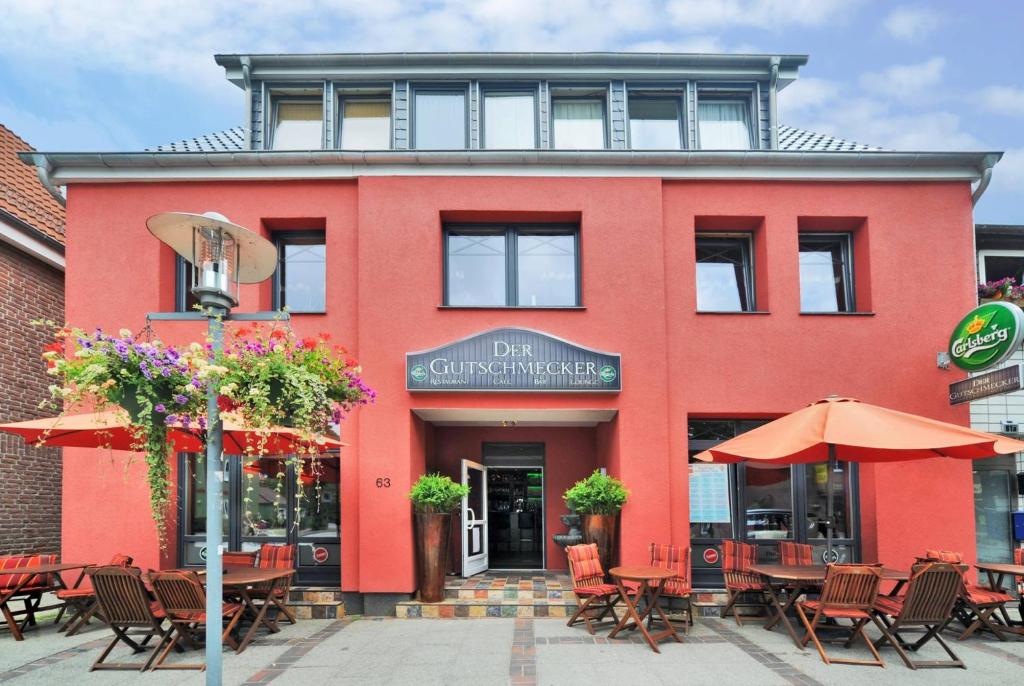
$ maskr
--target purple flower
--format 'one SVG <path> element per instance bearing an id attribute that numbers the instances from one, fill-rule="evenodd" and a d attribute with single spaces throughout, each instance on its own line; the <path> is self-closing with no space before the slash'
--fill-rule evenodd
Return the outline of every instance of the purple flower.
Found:
<path id="1" fill-rule="evenodd" d="M 162 414 L 166 413 L 166 407 L 162 403 L 158 404 L 154 407 L 155 411 Z"/>
<path id="2" fill-rule="evenodd" d="M 191 420 L 189 416 L 185 415 L 181 418 L 182 425 L 185 430 L 189 429 L 190 427 Z"/>
<path id="3" fill-rule="evenodd" d="M 178 419 L 177 415 L 172 414 L 167 416 L 165 419 L 165 424 L 170 425 L 175 423 Z"/>
<path id="4" fill-rule="evenodd" d="M 162 367 L 160 371 L 161 375 L 166 378 L 166 377 L 170 377 L 172 373 L 170 368 L 166 367 Z"/>
<path id="5" fill-rule="evenodd" d="M 197 377 L 193 377 L 191 381 L 191 385 L 195 388 L 200 389 L 198 388 L 202 388 L 202 383 Z"/>
<path id="6" fill-rule="evenodd" d="M 200 428 L 200 429 L 205 430 L 207 425 L 207 421 L 205 417 L 201 416 L 198 420 Z"/>
<path id="7" fill-rule="evenodd" d="M 188 397 L 183 394 L 176 394 L 173 398 L 176 403 L 180 405 L 188 404 Z"/>

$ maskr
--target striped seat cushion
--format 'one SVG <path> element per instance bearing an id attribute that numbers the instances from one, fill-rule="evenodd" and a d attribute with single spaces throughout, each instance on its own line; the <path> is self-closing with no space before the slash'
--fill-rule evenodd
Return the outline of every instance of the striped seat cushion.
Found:
<path id="1" fill-rule="evenodd" d="M 1014 601 L 1013 597 L 1005 593 L 992 590 L 986 587 L 974 585 L 968 585 L 966 589 L 969 601 L 976 605 L 980 605 L 1000 604 Z"/>
<path id="2" fill-rule="evenodd" d="M 834 618 L 861 619 L 866 618 L 870 618 L 869 614 L 864 610 L 852 608 L 825 607 L 822 612 L 825 617 Z M 816 613 L 821 606 L 820 602 L 816 600 L 810 600 L 800 603 L 805 610 Z"/>
<path id="3" fill-rule="evenodd" d="M 286 545 L 265 544 L 261 546 L 259 553 L 259 562 L 257 566 L 262 569 L 292 569 L 295 567 L 296 555 L 296 544 Z"/>
<path id="4" fill-rule="evenodd" d="M 53 587 L 54 583 L 52 574 L 31 575 L 27 574 L 0 574 L 0 589 L 10 590 L 17 587 L 24 582 L 23 592 L 34 592 L 48 590 Z M 24 555 L 0 557 L 0 571 L 12 570 L 57 563 L 57 555 Z"/>
<path id="5" fill-rule="evenodd" d="M 576 595 L 593 596 L 610 595 L 617 594 L 618 590 L 616 586 L 612 584 L 598 584 L 593 586 L 586 586 L 576 587 L 574 591 Z"/>
<path id="6" fill-rule="evenodd" d="M 172 620 L 205 623 L 207 615 L 206 611 L 181 611 L 171 613 Z M 242 609 L 242 605 L 237 603 L 223 603 L 222 616 L 228 616 L 233 615 Z"/>
<path id="7" fill-rule="evenodd" d="M 746 579 L 731 581 L 727 578 L 726 581 L 726 587 L 731 590 L 740 592 L 757 591 L 763 591 L 768 589 L 763 582 Z"/>
<path id="8" fill-rule="evenodd" d="M 784 541 L 779 543 L 780 560 L 783 565 L 791 565 L 808 566 L 813 564 L 813 549 L 811 545 Z"/>
<path id="9" fill-rule="evenodd" d="M 933 549 L 928 549 L 925 553 L 925 559 L 935 561 L 957 564 L 963 563 L 963 555 L 959 552 Z"/>
<path id="10" fill-rule="evenodd" d="M 878 611 L 893 617 L 897 617 L 902 611 L 905 599 L 903 596 L 887 596 L 879 595 L 873 607 Z"/>
<path id="11" fill-rule="evenodd" d="M 591 580 L 603 581 L 604 571 L 600 561 L 597 544 L 582 544 L 566 548 L 572 572 L 574 587 L 582 585 L 591 585 L 586 583 Z"/>
<path id="12" fill-rule="evenodd" d="M 258 554 L 255 552 L 225 551 L 222 556 L 222 563 L 224 567 L 243 567 L 250 568 L 256 566 Z"/>
<path id="13" fill-rule="evenodd" d="M 757 550 L 755 545 L 744 543 L 736 540 L 726 539 L 722 541 L 722 568 L 723 572 L 738 572 L 745 573 L 749 571 L 750 567 L 757 563 Z"/>
<path id="14" fill-rule="evenodd" d="M 55 591 L 55 595 L 58 599 L 63 600 L 86 598 L 92 597 L 96 594 L 90 586 L 71 589 L 59 589 Z"/>
<path id="15" fill-rule="evenodd" d="M 662 592 L 662 596 L 667 597 L 689 597 L 692 590 L 690 584 L 685 580 L 677 577 L 667 581 Z"/>

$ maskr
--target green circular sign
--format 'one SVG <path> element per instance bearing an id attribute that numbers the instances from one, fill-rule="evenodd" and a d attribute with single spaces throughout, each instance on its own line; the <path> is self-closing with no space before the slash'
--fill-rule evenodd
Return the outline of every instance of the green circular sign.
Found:
<path id="1" fill-rule="evenodd" d="M 953 363 L 962 369 L 971 372 L 980 371 L 997 365 L 1005 360 L 1020 347 L 1024 336 L 1024 311 L 1015 305 L 1003 302 L 989 302 L 971 310 L 955 327 L 949 342 L 949 352 Z"/>
<path id="2" fill-rule="evenodd" d="M 599 378 L 606 383 L 611 383 L 616 379 L 617 375 L 615 368 L 611 365 L 603 365 L 599 371 Z"/>
<path id="3" fill-rule="evenodd" d="M 410 371 L 410 374 L 413 380 L 417 382 L 423 382 L 427 377 L 427 368 L 423 365 L 414 365 Z"/>

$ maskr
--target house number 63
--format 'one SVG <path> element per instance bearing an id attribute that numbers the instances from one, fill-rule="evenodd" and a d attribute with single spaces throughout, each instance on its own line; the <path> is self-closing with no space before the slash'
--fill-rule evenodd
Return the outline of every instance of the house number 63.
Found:
<path id="1" fill-rule="evenodd" d="M 391 488 L 391 482 L 390 478 L 384 477 L 380 477 L 376 479 L 376 488 Z"/>

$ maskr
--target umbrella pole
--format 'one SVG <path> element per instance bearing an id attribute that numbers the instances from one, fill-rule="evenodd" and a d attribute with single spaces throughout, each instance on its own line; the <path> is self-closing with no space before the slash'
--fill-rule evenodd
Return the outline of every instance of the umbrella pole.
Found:
<path id="1" fill-rule="evenodd" d="M 206 489 L 207 493 L 206 512 L 206 614 L 208 619 L 205 630 L 206 686 L 220 686 L 222 671 L 222 622 L 218 620 L 222 614 L 222 535 L 222 487 L 223 471 L 222 460 L 223 428 L 217 401 L 218 391 L 216 384 L 210 383 L 207 388 L 208 416 L 206 462 Z M 223 323 L 221 317 L 226 312 L 212 308 L 208 320 L 208 331 L 214 356 L 223 350 Z"/>
<path id="2" fill-rule="evenodd" d="M 833 474 L 837 463 L 835 445 L 830 443 L 828 446 L 828 461 L 826 487 L 827 491 L 826 497 L 827 503 L 827 542 L 826 565 L 832 561 L 833 553 L 833 527 L 834 513 Z"/>

